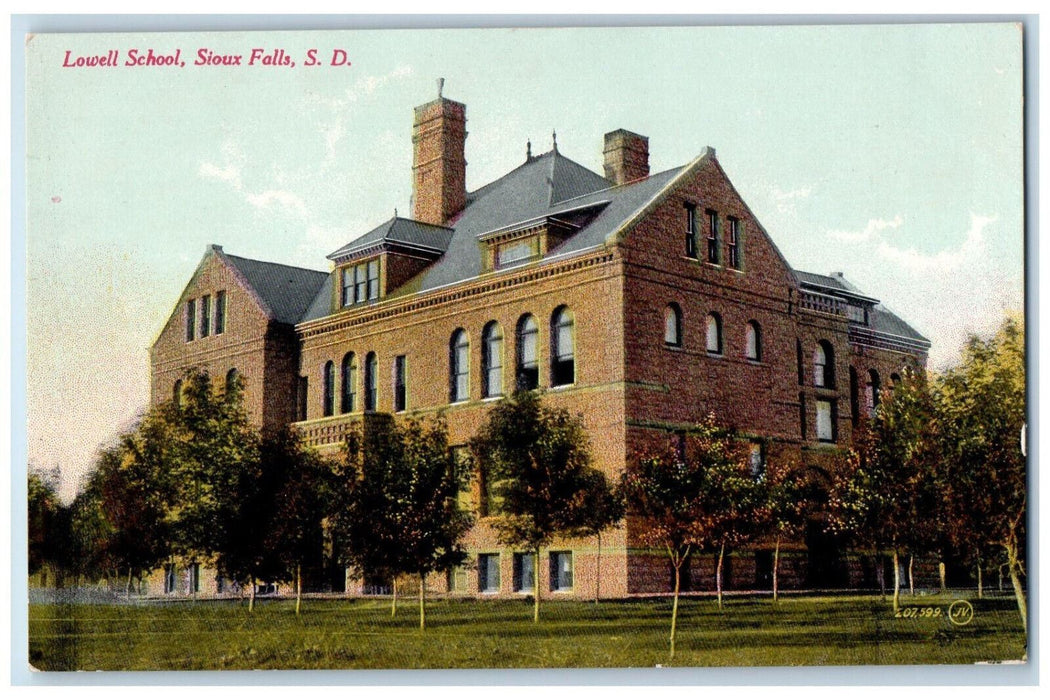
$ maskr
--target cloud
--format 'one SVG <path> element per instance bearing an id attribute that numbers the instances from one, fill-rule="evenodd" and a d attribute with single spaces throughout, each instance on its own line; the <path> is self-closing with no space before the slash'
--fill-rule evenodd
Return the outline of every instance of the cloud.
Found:
<path id="1" fill-rule="evenodd" d="M 305 202 L 299 195 L 287 190 L 270 189 L 259 193 L 248 193 L 245 198 L 253 206 L 260 209 L 267 209 L 274 207 L 296 214 L 304 218 L 307 218 L 307 208 Z"/>
<path id="2" fill-rule="evenodd" d="M 899 229 L 903 223 L 903 218 L 898 214 L 892 220 L 876 219 L 870 219 L 864 229 L 859 231 L 852 231 L 836 230 L 828 231 L 828 236 L 836 240 L 849 243 L 858 243 L 881 238 L 881 233 L 888 229 Z"/>
<path id="3" fill-rule="evenodd" d="M 229 183 L 238 190 L 242 189 L 241 170 L 239 166 L 232 164 L 227 164 L 224 166 L 219 166 L 209 162 L 201 163 L 198 171 L 201 176 L 210 179 L 218 180 Z"/>
<path id="4" fill-rule="evenodd" d="M 774 186 L 772 197 L 779 213 L 794 213 L 796 201 L 808 198 L 812 192 L 813 187 L 807 186 L 786 191 Z"/>
<path id="5" fill-rule="evenodd" d="M 971 213 L 971 224 L 964 241 L 958 248 L 939 251 L 932 255 L 919 252 L 912 248 L 901 248 L 883 240 L 878 242 L 877 253 L 882 257 L 898 265 L 917 272 L 936 273 L 942 274 L 956 271 L 973 261 L 983 259 L 986 253 L 986 240 L 983 233 L 986 226 L 996 221 L 997 217 L 980 216 Z"/>

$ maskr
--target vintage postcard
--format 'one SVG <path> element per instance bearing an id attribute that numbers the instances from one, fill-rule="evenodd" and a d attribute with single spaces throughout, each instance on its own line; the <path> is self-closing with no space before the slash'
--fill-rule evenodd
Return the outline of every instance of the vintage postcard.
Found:
<path id="1" fill-rule="evenodd" d="M 39 34 L 26 36 L 28 544 L 28 662 L 35 671 L 744 667 L 1027 663 L 1028 622 L 1025 359 L 1023 27 L 1007 23 Z"/>

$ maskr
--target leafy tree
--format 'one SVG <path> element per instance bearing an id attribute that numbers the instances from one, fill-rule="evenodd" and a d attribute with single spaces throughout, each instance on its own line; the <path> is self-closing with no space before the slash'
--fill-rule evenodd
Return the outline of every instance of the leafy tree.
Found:
<path id="1" fill-rule="evenodd" d="M 778 582 L 781 544 L 786 540 L 798 539 L 803 533 L 808 519 L 808 506 L 806 497 L 808 480 L 796 467 L 794 463 L 775 461 L 770 464 L 763 478 L 767 530 L 774 540 L 774 547 L 772 577 L 772 589 L 773 603 L 777 602 L 779 589 Z"/>
<path id="2" fill-rule="evenodd" d="M 347 441 L 347 459 L 338 471 L 342 505 L 334 517 L 334 527 L 345 546 L 344 559 L 363 575 L 380 573 L 394 580 L 402 574 L 418 576 L 420 628 L 426 629 L 425 583 L 429 573 L 463 564 L 468 554 L 459 542 L 472 524 L 472 516 L 459 507 L 458 495 L 469 479 L 469 472 L 461 467 L 449 449 L 447 427 L 442 419 L 425 423 L 411 418 L 399 426 L 387 415 L 367 416 L 363 430 L 350 436 Z"/>
<path id="3" fill-rule="evenodd" d="M 586 525 L 585 504 L 595 500 L 588 490 L 601 487 L 602 482 L 594 476 L 587 437 L 580 417 L 570 415 L 565 409 L 554 409 L 543 406 L 538 393 L 521 391 L 494 405 L 486 422 L 471 442 L 471 449 L 481 469 L 485 472 L 501 502 L 501 513 L 496 516 L 494 523 L 501 543 L 531 551 L 538 568 L 542 548 L 549 545 L 556 536 L 568 535 Z M 534 622 L 538 622 L 540 601 L 539 578 L 537 574 L 534 578 Z"/>
<path id="4" fill-rule="evenodd" d="M 709 416 L 689 432 L 685 451 L 669 449 L 637 457 L 623 475 L 621 483 L 628 515 L 638 519 L 640 540 L 647 546 L 665 549 L 674 570 L 674 587 L 670 639 L 670 657 L 674 657 L 678 607 L 681 579 L 681 568 L 691 553 L 709 545 L 720 548 L 719 568 L 726 547 L 738 542 L 746 531 L 743 522 L 749 509 L 757 504 L 759 491 L 751 477 L 745 454 L 729 432 L 716 425 L 713 416 Z"/>
<path id="5" fill-rule="evenodd" d="M 595 604 L 599 602 L 601 575 L 601 544 L 602 532 L 623 520 L 625 513 L 625 506 L 621 490 L 610 486 L 607 478 L 603 472 L 596 470 L 590 470 L 584 476 L 585 485 L 580 490 L 582 517 L 580 525 L 569 532 L 570 536 L 588 537 L 595 536 L 597 541 Z"/>
<path id="6" fill-rule="evenodd" d="M 933 399 L 923 376 L 905 372 L 905 379 L 885 395 L 867 430 L 855 433 L 854 448 L 845 467 L 836 474 L 829 503 L 831 529 L 849 534 L 880 552 L 888 548 L 892 553 L 894 572 L 893 610 L 900 609 L 900 559 L 902 552 L 910 553 L 930 537 L 923 524 L 929 521 L 930 501 L 937 490 L 930 487 L 940 467 L 938 420 Z"/>
<path id="7" fill-rule="evenodd" d="M 58 531 L 62 522 L 62 505 L 57 494 L 57 480 L 50 475 L 34 471 L 31 466 L 27 476 L 28 552 L 28 573 L 32 575 L 38 573 L 46 564 L 54 567 L 61 562 L 62 558 L 56 550 L 56 545 L 68 537 L 68 533 L 64 534 Z"/>
<path id="8" fill-rule="evenodd" d="M 1023 625 L 1027 631 L 1027 606 L 1024 581 L 1025 571 L 1027 484 L 1026 465 L 1020 442 L 1026 411 L 1025 339 L 1023 322 L 1009 317 L 992 338 L 970 337 L 964 347 L 960 364 L 943 375 L 939 382 L 940 404 L 944 422 L 945 450 L 958 468 L 951 473 L 956 497 L 956 513 L 965 513 L 968 537 L 959 538 L 980 562 L 986 550 L 996 547 L 1003 553 Z"/>

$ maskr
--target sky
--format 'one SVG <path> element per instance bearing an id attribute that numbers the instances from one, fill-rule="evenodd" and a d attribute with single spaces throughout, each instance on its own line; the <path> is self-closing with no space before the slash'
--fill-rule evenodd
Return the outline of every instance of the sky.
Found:
<path id="1" fill-rule="evenodd" d="M 737 189 L 793 267 L 826 274 L 835 270 L 897 313 L 932 341 L 930 369 L 953 363 L 967 334 L 992 332 L 1006 314 L 1023 308 L 1024 247 L 1021 32 L 1014 24 L 860 26 L 421 30 L 302 32 L 35 35 L 27 44 L 27 448 L 31 465 L 63 470 L 62 494 L 69 499 L 98 453 L 147 406 L 149 398 L 148 351 L 209 244 L 220 244 L 230 254 L 328 270 L 327 254 L 398 213 L 410 214 L 412 108 L 437 97 L 436 78 L 445 77 L 444 96 L 467 104 L 467 185 L 472 191 L 523 163 L 528 139 L 535 154 L 549 150 L 553 130 L 561 153 L 601 174 L 603 134 L 621 127 L 649 136 L 651 172 L 680 166 L 711 145 Z M 183 67 L 124 66 L 133 49 L 143 55 L 150 49 L 161 56 L 179 52 Z M 193 65 L 200 49 L 243 57 L 240 65 Z M 112 50 L 118 51 L 117 67 L 62 67 Z M 247 65 L 255 48 L 268 57 L 282 50 L 295 65 Z M 336 50 L 345 52 L 347 65 L 331 65 Z M 308 49 L 316 49 L 319 65 L 306 66 Z"/>

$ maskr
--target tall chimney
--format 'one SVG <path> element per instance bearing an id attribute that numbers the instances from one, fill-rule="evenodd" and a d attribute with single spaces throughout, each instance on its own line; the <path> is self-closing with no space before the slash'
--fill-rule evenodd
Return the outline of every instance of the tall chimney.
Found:
<path id="1" fill-rule="evenodd" d="M 619 129 L 604 135 L 604 166 L 606 178 L 619 185 L 649 176 L 649 155 L 648 138 L 624 129 Z"/>
<path id="2" fill-rule="evenodd" d="M 439 80 L 438 99 L 415 108 L 412 140 L 414 149 L 413 166 L 413 219 L 437 225 L 444 225 L 464 208 L 466 200 L 465 177 L 465 148 L 466 130 L 465 105 L 445 98 L 441 95 L 443 80 Z"/>

